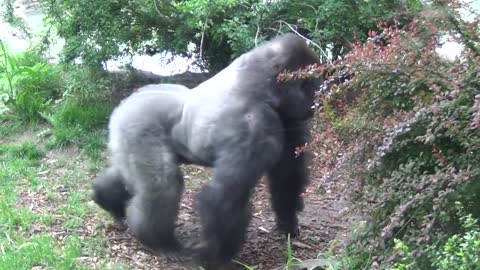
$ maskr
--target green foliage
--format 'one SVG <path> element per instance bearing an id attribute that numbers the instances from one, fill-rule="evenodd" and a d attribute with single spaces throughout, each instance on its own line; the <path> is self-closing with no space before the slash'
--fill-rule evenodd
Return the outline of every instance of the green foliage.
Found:
<path id="1" fill-rule="evenodd" d="M 377 265 L 381 268 L 408 269 L 428 269 L 434 264 L 440 268 L 438 259 L 445 263 L 450 260 L 440 254 L 431 257 L 430 249 L 440 243 L 445 243 L 458 249 L 460 240 L 466 253 L 471 253 L 476 244 L 468 230 L 460 226 L 458 221 L 460 217 L 454 206 L 457 200 L 464 206 L 467 213 L 477 220 L 480 216 L 480 81 L 479 54 L 473 49 L 466 51 L 462 61 L 451 62 L 440 58 L 435 52 L 438 36 L 444 31 L 457 31 L 456 23 L 446 23 L 441 19 L 445 11 L 443 4 L 439 7 L 435 4 L 420 13 L 422 19 L 401 28 L 397 24 L 384 27 L 381 33 L 370 32 L 369 41 L 356 43 L 349 54 L 332 68 L 354 74 L 353 79 L 333 89 L 325 99 L 324 114 L 343 138 L 363 137 L 363 144 L 355 149 L 351 160 L 349 178 L 359 182 L 348 186 L 359 186 L 358 190 L 349 190 L 356 196 L 355 207 L 369 217 L 369 224 L 348 247 L 347 255 L 352 261 L 351 269 L 367 269 Z M 456 269 L 463 264 L 455 256 L 449 268 Z M 459 240 L 453 235 L 466 235 L 468 239 Z M 449 9 L 448 14 L 457 14 Z M 469 37 L 462 34 L 461 40 Z M 466 29 L 476 29 L 462 25 Z"/>
<path id="2" fill-rule="evenodd" d="M 63 52 L 64 60 L 69 62 L 80 57 L 87 64 L 98 66 L 104 61 L 124 54 L 139 53 L 151 54 L 167 51 L 186 56 L 199 55 L 212 72 L 227 65 L 232 59 L 251 48 L 257 43 L 283 32 L 295 31 L 316 42 L 316 48 L 324 52 L 323 60 L 335 59 L 346 52 L 356 33 L 364 39 L 368 30 L 375 27 L 370 18 L 390 20 L 401 11 L 401 17 L 408 21 L 410 11 L 414 12 L 420 7 L 420 0 L 399 1 L 307 0 L 283 1 L 246 0 L 172 1 L 159 0 L 149 1 L 143 0 L 135 1 L 117 0 L 80 2 L 72 0 L 41 0 L 42 5 L 47 15 L 47 22 L 56 28 L 58 33 L 66 42 Z M 188 49 L 191 43 L 196 45 L 194 52 Z"/>
<path id="3" fill-rule="evenodd" d="M 0 145 L 0 154 L 5 158 L 1 158 L 0 161 L 4 161 L 10 159 L 20 159 L 25 158 L 25 159 L 37 161 L 45 155 L 44 151 L 38 148 L 38 146 L 32 143 L 24 143 L 18 146 L 6 145 Z"/>
<path id="4" fill-rule="evenodd" d="M 97 132 L 92 132 L 85 138 L 83 146 L 83 149 L 85 152 L 91 159 L 95 164 L 96 165 L 101 165 L 100 162 L 103 161 L 104 155 L 104 151 L 106 147 L 106 137 L 104 133 L 105 132 L 95 131 Z"/>
<path id="5" fill-rule="evenodd" d="M 66 101 L 72 98 L 78 101 L 85 103 L 92 101 L 105 100 L 111 98 L 113 83 L 104 70 L 87 68 L 83 66 L 75 65 L 65 65 L 64 67 L 65 71 L 66 89 L 64 95 Z"/>
<path id="6" fill-rule="evenodd" d="M 41 55 L 30 50 L 16 56 L 9 53 L 0 41 L 0 55 L 3 60 L 3 64 L 0 63 L 0 104 L 4 105 L 0 132 L 6 135 L 22 126 L 21 121 L 36 122 L 47 120 L 52 126 L 52 135 L 51 146 L 65 146 L 72 143 L 87 143 L 87 151 L 92 157 L 101 158 L 99 151 L 103 148 L 103 143 L 98 140 L 96 133 L 100 127 L 104 127 L 113 108 L 113 103 L 109 101 L 112 82 L 103 70 L 82 67 L 75 65 L 65 65 L 61 66 L 47 63 Z"/>
<path id="7" fill-rule="evenodd" d="M 52 130 L 52 138 L 51 145 L 62 147 L 76 143 L 82 143 L 87 142 L 92 153 L 95 152 L 94 147 L 102 145 L 98 141 L 98 139 L 90 139 L 90 136 L 96 136 L 94 131 L 105 126 L 108 121 L 110 114 L 113 109 L 113 103 L 101 100 L 95 101 L 91 100 L 87 101 L 82 101 L 72 98 L 62 103 L 57 107 L 54 110 L 52 114 L 46 117 L 53 127 Z"/>
<path id="8" fill-rule="evenodd" d="M 31 35 L 27 26 L 26 22 L 21 18 L 15 15 L 15 0 L 0 0 L 0 19 L 6 22 L 10 25 L 18 29 L 27 37 L 31 37 Z"/>
<path id="9" fill-rule="evenodd" d="M 289 233 L 288 235 L 287 240 L 287 259 L 286 268 L 287 270 L 292 269 L 295 262 L 301 262 L 299 259 L 294 257 L 293 254 L 291 242 L 291 238 Z"/>
<path id="10" fill-rule="evenodd" d="M 1 118 L 6 118 L 4 114 L 3 116 L 0 112 L 0 137 L 1 137 L 5 138 L 21 131 L 22 127 L 23 126 L 21 122 L 15 121 L 8 121 L 7 119 L 3 119 Z M 1 103 L 0 105 L 1 107 Z"/>
<path id="11" fill-rule="evenodd" d="M 433 266 L 440 270 L 458 269 L 459 270 L 480 270 L 480 228 L 478 220 L 473 218 L 471 214 L 461 217 L 460 222 L 465 233 L 461 234 L 456 234 L 450 237 L 445 244 L 436 251 L 432 256 Z"/>
<path id="12" fill-rule="evenodd" d="M 63 90 L 62 74 L 60 68 L 55 65 L 49 64 L 41 57 L 33 52 L 29 51 L 16 57 L 8 52 L 3 42 L 0 39 L 0 101 L 7 108 L 1 111 L 5 113 L 9 110 L 22 120 L 30 121 L 37 121 L 41 119 L 41 114 L 47 110 L 51 102 L 60 96 Z"/>
<path id="13" fill-rule="evenodd" d="M 393 265 L 391 269 L 394 270 L 410 270 L 417 269 L 418 267 L 415 262 L 414 255 L 413 257 L 412 252 L 410 249 L 405 243 L 400 240 L 396 239 L 394 239 L 394 244 L 395 242 L 394 249 L 399 253 L 399 257 Z"/>
<path id="14" fill-rule="evenodd" d="M 53 116 L 53 125 L 60 123 L 66 126 L 75 127 L 73 126 L 78 126 L 86 130 L 91 130 L 95 128 L 100 126 L 101 124 L 105 124 L 112 109 L 112 104 L 105 104 L 101 102 L 97 103 L 82 103 L 78 101 L 72 100 L 63 103 L 55 110 L 55 114 Z"/>
<path id="15" fill-rule="evenodd" d="M 245 269 L 246 270 L 254 270 L 254 268 L 250 266 L 239 261 L 233 260 L 233 262 L 239 265 Z M 204 269 L 203 267 L 200 269 Z"/>
<path id="16" fill-rule="evenodd" d="M 476 270 L 480 269 L 480 227 L 478 219 L 473 218 L 471 214 L 466 214 L 460 202 L 456 202 L 460 224 L 464 232 L 459 234 L 455 234 L 449 237 L 446 241 L 441 244 L 434 244 L 427 247 L 428 255 L 431 259 L 433 269 L 444 270 L 456 269 L 463 270 Z M 391 270 L 397 270 L 420 269 L 416 261 L 411 249 L 402 241 L 395 239 L 395 249 L 400 251 L 399 255 L 394 264 Z"/>
<path id="17" fill-rule="evenodd" d="M 103 245 L 98 239 L 98 235 L 77 234 L 78 229 L 68 231 L 65 237 L 58 238 L 58 226 L 66 228 L 77 227 L 85 228 L 85 220 L 86 211 L 91 210 L 88 203 L 88 194 L 83 192 L 87 190 L 90 178 L 76 160 L 62 160 L 61 168 L 65 168 L 69 181 L 64 183 L 62 172 L 48 175 L 57 166 L 56 161 L 51 159 L 52 153 L 47 154 L 42 150 L 42 146 L 31 142 L 21 143 L 14 142 L 10 144 L 0 144 L 0 213 L 0 269 L 33 269 L 40 266 L 49 269 L 92 269 L 80 258 L 84 256 L 98 256 L 103 251 L 96 248 Z M 49 199 L 45 194 L 54 194 Z"/>

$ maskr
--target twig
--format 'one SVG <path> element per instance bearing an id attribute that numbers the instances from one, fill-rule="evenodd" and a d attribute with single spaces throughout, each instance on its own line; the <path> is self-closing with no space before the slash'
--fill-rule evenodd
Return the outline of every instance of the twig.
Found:
<path id="1" fill-rule="evenodd" d="M 304 249 L 313 249 L 313 247 L 307 244 L 297 241 L 292 241 L 292 246 L 293 246 Z"/>
<path id="2" fill-rule="evenodd" d="M 262 20 L 263 14 L 264 13 L 260 13 L 260 15 L 257 23 L 256 24 L 257 29 L 256 30 L 255 39 L 254 44 L 255 42 L 255 48 L 258 44 L 258 39 L 260 32 L 260 27 L 261 29 L 260 24 Z"/>
<path id="3" fill-rule="evenodd" d="M 193 210 L 193 208 L 183 203 L 179 204 L 184 208 L 185 208 L 189 210 Z"/>
<path id="4" fill-rule="evenodd" d="M 284 24 L 288 27 L 296 34 L 305 40 L 309 42 L 317 48 L 319 49 L 326 59 L 328 59 L 328 57 L 327 53 L 323 50 L 321 46 L 309 39 L 301 34 L 290 24 L 285 21 L 281 20 L 276 21 L 280 23 L 280 24 Z"/>
<path id="5" fill-rule="evenodd" d="M 445 4 L 438 1 L 438 4 L 444 9 L 446 17 L 449 20 L 453 27 L 456 32 L 460 35 L 461 39 L 465 44 L 472 52 L 478 56 L 480 56 L 480 48 L 478 48 L 472 40 L 477 41 L 478 41 L 478 38 L 473 37 L 468 33 L 467 33 L 462 29 L 462 25 L 460 19 L 457 19 L 453 13 L 452 15 L 452 8 L 449 7 Z"/>
<path id="6" fill-rule="evenodd" d="M 163 17 L 165 16 L 161 13 L 161 12 L 158 6 L 157 0 L 153 0 L 154 5 L 155 9 L 160 16 Z"/>
<path id="7" fill-rule="evenodd" d="M 255 43 L 255 48 L 258 44 L 258 38 L 260 31 L 260 27 L 258 23 L 257 24 L 257 29 L 256 31 L 254 43 Z"/>
<path id="8" fill-rule="evenodd" d="M 209 15 L 208 13 L 204 23 L 201 36 L 200 47 L 199 55 L 200 59 L 202 59 L 203 53 L 203 45 L 205 33 L 207 22 L 208 24 L 208 19 Z"/>
<path id="9" fill-rule="evenodd" d="M 301 3 L 299 4 L 310 8 L 314 10 L 315 14 L 319 13 L 318 12 L 312 5 L 309 5 L 305 3 Z"/>
<path id="10" fill-rule="evenodd" d="M 119 240 L 130 240 L 131 238 L 132 237 L 124 236 L 111 236 L 113 237 L 109 237 L 108 240 L 114 241 Z"/>
<path id="11" fill-rule="evenodd" d="M 449 14 L 448 13 L 448 18 L 452 24 L 456 32 L 457 31 L 459 33 L 462 40 L 469 49 L 478 56 L 480 56 L 480 48 L 477 47 L 472 41 L 470 34 L 466 33 L 462 30 L 459 22 L 453 15 Z"/>

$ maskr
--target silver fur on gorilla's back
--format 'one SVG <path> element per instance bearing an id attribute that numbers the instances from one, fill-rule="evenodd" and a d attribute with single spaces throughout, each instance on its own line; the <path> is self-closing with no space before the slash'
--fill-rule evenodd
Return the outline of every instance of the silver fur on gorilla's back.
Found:
<path id="1" fill-rule="evenodd" d="M 285 70 L 296 70 L 319 61 L 302 39 L 292 34 L 287 34 L 272 40 L 242 55 L 226 68 L 210 79 L 191 90 L 183 86 L 169 84 L 150 85 L 143 87 L 121 102 L 111 115 L 109 126 L 109 149 L 111 154 L 110 165 L 94 182 L 94 200 L 117 219 L 125 218 L 132 233 L 143 245 L 155 250 L 180 250 L 182 246 L 175 237 L 174 230 L 184 181 L 178 164 L 187 163 L 213 167 L 214 179 L 203 186 L 197 197 L 197 206 L 202 228 L 202 237 L 194 247 L 193 252 L 201 262 L 210 265 L 226 263 L 237 253 L 243 243 L 250 216 L 248 201 L 251 192 L 260 178 L 266 174 L 272 197 L 272 204 L 279 230 L 294 236 L 298 234 L 297 213 L 304 207 L 301 195 L 308 181 L 305 152 L 295 157 L 295 148 L 304 144 L 308 139 L 307 121 L 313 114 L 314 92 L 319 89 L 320 82 L 317 78 L 282 82 L 277 81 L 278 74 Z"/>

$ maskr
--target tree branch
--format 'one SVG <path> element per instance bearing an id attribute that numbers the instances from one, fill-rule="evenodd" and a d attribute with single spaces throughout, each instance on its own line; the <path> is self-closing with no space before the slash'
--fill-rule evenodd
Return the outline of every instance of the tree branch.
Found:
<path id="1" fill-rule="evenodd" d="M 322 48 L 322 47 L 306 37 L 299 33 L 292 25 L 285 21 L 281 20 L 277 20 L 277 22 L 281 24 L 285 24 L 288 27 L 296 34 L 300 37 L 309 42 L 317 48 L 319 49 L 326 59 L 328 59 L 328 55 Z"/>

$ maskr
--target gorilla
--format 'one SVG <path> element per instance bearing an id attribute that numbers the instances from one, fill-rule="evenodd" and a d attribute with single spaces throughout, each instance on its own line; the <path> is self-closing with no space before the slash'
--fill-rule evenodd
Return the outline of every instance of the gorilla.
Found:
<path id="1" fill-rule="evenodd" d="M 200 218 L 201 239 L 189 249 L 199 261 L 207 265 L 220 265 L 229 262 L 242 246 L 250 217 L 249 197 L 260 178 L 266 174 L 278 230 L 293 236 L 298 235 L 297 213 L 303 209 L 303 200 L 301 196 L 308 181 L 307 160 L 306 153 L 295 154 L 296 148 L 308 142 L 308 120 L 313 116 L 314 94 L 320 87 L 320 79 L 277 80 L 277 76 L 284 70 L 295 71 L 308 65 L 320 63 L 318 59 L 302 39 L 292 34 L 286 34 L 263 44 L 242 55 L 213 77 L 191 90 L 183 86 L 170 84 L 149 85 L 141 88 L 123 101 L 112 113 L 109 123 L 109 137 L 110 165 L 93 183 L 93 200 L 118 220 L 125 219 L 133 236 L 149 249 L 157 251 L 179 251 L 184 249 L 173 233 L 184 185 L 179 164 L 194 164 L 213 168 L 214 179 L 203 186 L 196 198 L 196 208 Z"/>

